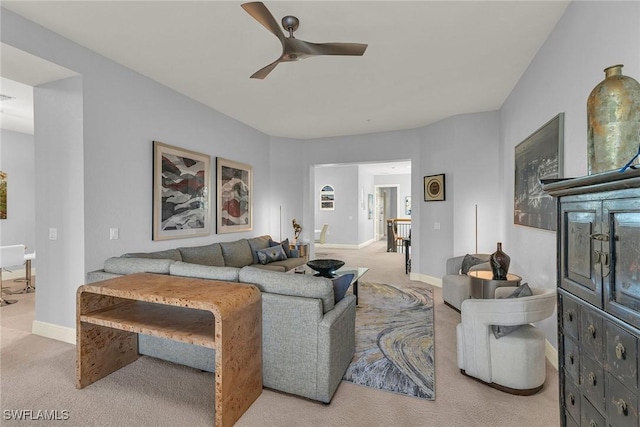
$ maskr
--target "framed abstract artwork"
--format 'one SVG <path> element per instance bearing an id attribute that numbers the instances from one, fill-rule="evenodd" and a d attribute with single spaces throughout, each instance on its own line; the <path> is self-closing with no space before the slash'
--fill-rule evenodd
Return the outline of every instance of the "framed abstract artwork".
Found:
<path id="1" fill-rule="evenodd" d="M 424 201 L 445 201 L 445 174 L 437 174 L 437 175 L 424 176 Z"/>
<path id="2" fill-rule="evenodd" d="M 158 141 L 153 141 L 153 240 L 163 240 L 202 236 L 210 235 L 210 213 L 209 192 L 211 179 L 210 174 L 210 156 L 200 153 L 165 144 Z"/>
<path id="3" fill-rule="evenodd" d="M 252 230 L 252 217 L 253 213 L 252 200 L 252 183 L 253 175 L 251 166 L 218 157 L 216 159 L 217 181 L 217 233 L 226 233 L 248 231 Z"/>
<path id="4" fill-rule="evenodd" d="M 514 199 L 514 224 L 550 230 L 556 230 L 556 205 L 554 199 L 543 192 L 540 179 L 561 178 L 563 173 L 563 148 L 564 126 L 564 113 L 560 113 L 541 127 L 515 147 L 515 176 Z"/>

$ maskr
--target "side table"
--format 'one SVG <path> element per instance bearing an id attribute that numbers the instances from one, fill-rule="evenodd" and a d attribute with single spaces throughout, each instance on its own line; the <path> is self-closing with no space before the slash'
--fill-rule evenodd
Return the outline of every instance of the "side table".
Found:
<path id="1" fill-rule="evenodd" d="M 516 287 L 520 285 L 521 277 L 514 274 L 507 274 L 507 280 L 494 280 L 492 271 L 472 271 L 467 274 L 471 279 L 471 298 L 478 299 L 493 299 L 495 296 L 495 292 L 496 288 L 505 286 Z"/>
<path id="2" fill-rule="evenodd" d="M 291 244 L 290 245 L 290 249 L 297 249 L 299 252 L 299 257 L 308 257 L 309 253 L 309 243 L 293 243 Z"/>

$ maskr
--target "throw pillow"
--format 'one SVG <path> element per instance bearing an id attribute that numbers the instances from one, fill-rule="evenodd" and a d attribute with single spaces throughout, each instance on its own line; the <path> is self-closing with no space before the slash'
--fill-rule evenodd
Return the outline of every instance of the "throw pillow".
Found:
<path id="1" fill-rule="evenodd" d="M 496 339 L 503 337 L 513 332 L 522 325 L 507 326 L 501 325 L 492 325 L 492 331 Z M 531 290 L 527 283 L 517 287 L 509 296 L 505 298 L 517 298 L 529 296 L 533 295 Z"/>
<path id="2" fill-rule="evenodd" d="M 481 259 L 480 259 L 469 254 L 466 254 L 462 262 L 461 273 L 461 274 L 466 275 L 469 271 L 469 270 L 472 266 L 486 262 Z"/>
<path id="3" fill-rule="evenodd" d="M 271 238 L 269 235 L 264 235 L 262 236 L 256 237 L 248 239 L 247 241 L 250 247 L 253 260 L 253 264 L 260 263 L 256 253 L 257 250 L 268 248 Z"/>
<path id="4" fill-rule="evenodd" d="M 287 259 L 286 255 L 282 246 L 278 244 L 278 246 L 271 247 L 263 249 L 256 251 L 260 264 L 264 265 L 273 262 Z"/>
<path id="5" fill-rule="evenodd" d="M 354 276 L 354 274 L 345 274 L 332 279 L 334 291 L 334 297 L 336 305 L 341 299 L 343 299 L 349 287 Z"/>
<path id="6" fill-rule="evenodd" d="M 288 238 L 280 242 L 276 242 L 270 239 L 269 242 L 269 247 L 274 247 L 280 245 L 282 246 L 287 258 L 291 258 L 292 257 L 290 247 L 289 239 Z"/>

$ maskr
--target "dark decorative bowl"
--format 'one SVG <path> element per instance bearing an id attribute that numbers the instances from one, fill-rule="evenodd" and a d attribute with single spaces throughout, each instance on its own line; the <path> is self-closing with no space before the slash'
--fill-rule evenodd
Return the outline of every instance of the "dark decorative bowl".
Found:
<path id="1" fill-rule="evenodd" d="M 317 275 L 330 278 L 334 276 L 335 271 L 344 265 L 345 263 L 344 261 L 332 259 L 317 259 L 308 261 L 307 264 L 310 268 L 318 272 Z"/>

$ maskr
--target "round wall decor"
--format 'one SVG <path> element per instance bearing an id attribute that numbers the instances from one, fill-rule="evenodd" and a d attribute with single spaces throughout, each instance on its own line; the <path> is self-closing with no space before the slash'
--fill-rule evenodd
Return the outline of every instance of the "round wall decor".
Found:
<path id="1" fill-rule="evenodd" d="M 424 201 L 441 201 L 445 200 L 444 174 L 437 174 L 439 175 L 424 176 Z"/>

